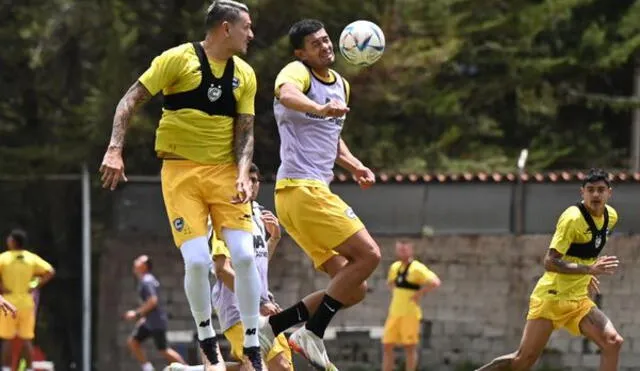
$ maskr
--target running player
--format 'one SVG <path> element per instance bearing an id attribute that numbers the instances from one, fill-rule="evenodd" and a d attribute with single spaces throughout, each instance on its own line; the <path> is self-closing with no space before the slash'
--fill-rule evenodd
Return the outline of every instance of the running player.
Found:
<path id="1" fill-rule="evenodd" d="M 129 321 L 137 321 L 135 329 L 126 341 L 131 352 L 141 365 L 143 371 L 154 371 L 153 367 L 146 357 L 141 347 L 141 343 L 150 337 L 152 338 L 158 350 L 169 363 L 176 362 L 185 364 L 183 358 L 173 349 L 168 346 L 167 339 L 168 316 L 160 299 L 160 284 L 156 277 L 152 274 L 152 262 L 150 257 L 146 255 L 141 255 L 134 260 L 133 265 L 133 272 L 138 280 L 138 289 L 137 289 L 141 304 L 138 308 L 129 310 L 124 314 L 124 318 Z"/>
<path id="2" fill-rule="evenodd" d="M 396 254 L 399 259 L 390 266 L 387 279 L 389 285 L 392 290 L 392 298 L 382 340 L 384 350 L 383 357 L 383 371 L 395 371 L 394 348 L 401 345 L 405 351 L 405 371 L 413 371 L 417 370 L 418 355 L 417 346 L 419 339 L 422 315 L 420 300 L 425 294 L 440 286 L 441 282 L 438 276 L 427 268 L 424 264 L 414 258 L 413 245 L 409 240 L 397 240 L 395 246 Z"/>
<path id="3" fill-rule="evenodd" d="M 55 271 L 51 265 L 37 255 L 27 250 L 28 245 L 26 232 L 19 230 L 12 230 L 7 238 L 7 251 L 0 254 L 0 280 L 2 293 L 8 301 L 15 305 L 16 311 L 15 316 L 0 316 L 0 338 L 4 343 L 2 349 L 2 371 L 10 371 L 12 363 L 11 354 L 11 347 L 6 343 L 17 337 L 25 346 L 27 359 L 27 370 L 32 370 L 33 352 L 33 346 L 32 341 L 35 336 L 35 326 L 36 322 L 35 303 L 32 291 L 39 289 L 53 278 Z M 36 287 L 31 284 L 36 276 L 39 280 Z"/>
<path id="4" fill-rule="evenodd" d="M 276 211 L 282 225 L 313 261 L 315 268 L 328 274 L 332 278 L 328 288 L 311 294 L 290 308 L 270 317 L 261 326 L 261 341 L 266 343 L 289 328 L 306 320 L 306 324 L 290 336 L 290 346 L 308 359 L 313 366 L 320 370 L 336 370 L 327 355 L 323 341 L 324 332 L 338 310 L 354 305 L 364 299 L 366 292 L 366 280 L 380 263 L 380 249 L 353 210 L 339 197 L 330 191 L 329 184 L 333 176 L 334 162 L 350 171 L 364 190 L 376 182 L 373 172 L 351 154 L 340 134 L 348 108 L 349 86 L 345 79 L 330 68 L 335 59 L 332 43 L 322 23 L 316 20 L 303 20 L 291 26 L 289 39 L 297 60 L 285 66 L 276 78 L 274 109 L 281 141 L 280 152 L 281 164 L 278 170 L 275 197 Z"/>
<path id="5" fill-rule="evenodd" d="M 231 265 L 229 253 L 224 243 L 218 239 L 213 231 L 211 231 L 212 256 L 213 256 L 217 280 L 212 290 L 213 305 L 218 315 L 221 327 L 225 337 L 231 345 L 231 353 L 235 360 L 242 362 L 242 346 L 244 333 L 238 310 L 238 303 L 234 290 L 234 270 Z M 260 297 L 261 307 L 261 314 L 266 315 L 276 314 L 280 308 L 270 297 L 268 290 L 268 264 L 281 237 L 279 224 L 277 218 L 269 211 L 265 209 L 256 201 L 260 188 L 260 174 L 257 166 L 253 163 L 250 170 L 250 179 L 253 185 L 252 194 L 252 214 L 254 230 L 253 234 L 254 238 L 255 257 L 262 283 L 262 289 Z M 267 350 L 265 358 L 267 369 L 271 371 L 286 371 L 293 370 L 291 352 L 284 334 L 280 334 L 273 346 Z M 186 366 L 178 364 L 172 364 L 166 371 L 202 371 L 204 366 Z M 238 366 L 227 363 L 227 370 L 237 370 Z"/>
<path id="6" fill-rule="evenodd" d="M 607 173 L 597 168 L 590 171 L 584 180 L 581 189 L 582 201 L 566 209 L 559 218 L 552 241 L 544 259 L 545 273 L 539 280 L 531 295 L 527 319 L 519 349 L 514 353 L 502 356 L 481 367 L 477 371 L 514 370 L 529 370 L 536 362 L 547 343 L 550 336 L 555 329 L 563 328 L 575 336 L 583 335 L 597 344 L 600 349 L 600 371 L 617 371 L 619 354 L 623 340 L 608 317 L 596 306 L 589 296 L 589 287 L 597 275 L 612 275 L 620 264 L 616 256 L 599 256 L 606 243 L 611 230 L 618 222 L 618 215 L 614 208 L 606 204 L 612 192 Z"/>
<path id="7" fill-rule="evenodd" d="M 165 51 L 153 60 L 150 67 L 132 86 L 119 103 L 115 114 L 111 139 L 101 167 L 103 186 L 114 190 L 120 180 L 126 181 L 122 156 L 125 133 L 134 112 L 153 96 L 162 91 L 164 98 L 163 112 L 156 135 L 155 151 L 163 161 L 161 176 L 163 196 L 175 243 L 180 249 L 185 265 L 185 291 L 197 329 L 200 346 L 213 365 L 220 363 L 215 333 L 211 323 L 211 302 L 209 277 L 211 265 L 207 235 L 207 217 L 211 217 L 217 234 L 224 238 L 233 258 L 241 317 L 247 332 L 244 342 L 244 353 L 259 371 L 261 362 L 257 330 L 259 319 L 260 280 L 254 259 L 250 200 L 251 194 L 249 171 L 253 153 L 254 102 L 256 91 L 256 78 L 253 69 L 235 54 L 244 54 L 253 36 L 248 8 L 244 4 L 229 0 L 218 0 L 209 7 L 206 18 L 206 36 L 204 41 L 183 44 Z"/>

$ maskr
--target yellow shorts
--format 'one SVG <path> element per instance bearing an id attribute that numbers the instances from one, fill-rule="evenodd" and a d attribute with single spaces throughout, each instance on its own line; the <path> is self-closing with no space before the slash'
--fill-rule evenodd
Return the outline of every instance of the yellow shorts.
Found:
<path id="1" fill-rule="evenodd" d="M 252 232 L 252 221 L 250 204 L 233 205 L 230 200 L 236 195 L 235 184 L 237 173 L 236 164 L 214 165 L 205 165 L 186 160 L 164 160 L 161 173 L 162 192 L 175 243 L 178 247 L 190 239 L 207 235 L 207 217 L 211 215 L 213 227 L 219 237 L 223 228 L 238 229 Z"/>
<path id="2" fill-rule="evenodd" d="M 333 249 L 337 247 L 350 237 L 365 227 L 350 207 L 338 196 L 332 193 L 328 187 L 298 186 L 288 186 L 275 191 L 275 206 L 277 215 L 281 224 L 296 242 L 312 260 L 316 269 L 320 269 L 323 264 L 333 256 L 338 255 Z"/>
<path id="3" fill-rule="evenodd" d="M 231 345 L 231 355 L 238 361 L 242 360 L 243 354 L 244 331 L 242 323 L 237 323 L 224 332 L 224 335 Z M 282 353 L 287 360 L 292 364 L 292 353 L 287 340 L 284 334 L 280 334 L 276 339 L 273 346 L 265 359 L 266 363 L 270 361 L 278 355 Z"/>
<path id="4" fill-rule="evenodd" d="M 382 344 L 408 345 L 416 345 L 419 341 L 420 327 L 420 319 L 415 316 L 389 316 L 385 323 Z"/>
<path id="5" fill-rule="evenodd" d="M 570 333 L 577 336 L 582 335 L 579 326 L 581 321 L 589 312 L 592 308 L 596 306 L 594 302 L 590 298 L 585 298 L 577 300 L 543 300 L 535 297 L 530 297 L 529 310 L 526 320 L 539 319 L 547 319 L 553 322 L 554 329 L 564 328 Z"/>
<path id="6" fill-rule="evenodd" d="M 35 334 L 35 326 L 36 318 L 34 308 L 29 308 L 25 309 L 18 309 L 15 319 L 10 315 L 4 315 L 0 314 L 0 339 L 10 340 L 15 338 L 16 336 L 21 339 L 30 340 L 34 338 Z"/>

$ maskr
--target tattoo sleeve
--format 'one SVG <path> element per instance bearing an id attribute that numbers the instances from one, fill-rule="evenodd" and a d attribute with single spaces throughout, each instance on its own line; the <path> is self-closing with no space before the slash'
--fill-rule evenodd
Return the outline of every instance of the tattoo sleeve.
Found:
<path id="1" fill-rule="evenodd" d="M 562 259 L 563 255 L 555 249 L 549 249 L 545 257 L 544 261 L 544 265 L 546 270 L 552 272 L 567 274 L 589 274 L 590 270 L 589 266 L 566 261 Z"/>
<path id="2" fill-rule="evenodd" d="M 248 172 L 253 158 L 254 144 L 254 115 L 244 114 L 238 114 L 235 120 L 234 129 L 234 153 L 239 172 Z"/>
<path id="3" fill-rule="evenodd" d="M 125 135 L 132 117 L 137 109 L 152 98 L 152 96 L 145 86 L 138 81 L 136 81 L 129 89 L 119 102 L 116 109 L 113 122 L 112 133 L 109 148 L 123 148 L 124 144 Z"/>

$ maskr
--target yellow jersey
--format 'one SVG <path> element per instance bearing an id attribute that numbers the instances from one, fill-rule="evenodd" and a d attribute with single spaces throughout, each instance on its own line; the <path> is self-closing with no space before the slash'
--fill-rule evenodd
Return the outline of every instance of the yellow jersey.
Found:
<path id="1" fill-rule="evenodd" d="M 583 258 L 567 255 L 572 244 L 582 244 L 592 242 L 592 232 L 587 221 L 581 212 L 578 206 L 570 206 L 560 216 L 549 248 L 554 249 L 563 255 L 562 259 L 566 261 L 584 265 L 592 265 L 598 258 Z M 565 274 L 553 272 L 545 272 L 536 285 L 531 296 L 544 300 L 579 300 L 588 296 L 588 288 L 592 275 L 576 274 Z M 613 207 L 606 205 L 609 219 L 607 229 L 611 230 L 616 224 L 618 220 L 618 214 Z M 599 217 L 591 216 L 596 226 L 599 230 L 604 227 L 604 215 Z"/>
<path id="2" fill-rule="evenodd" d="M 419 319 L 422 319 L 422 311 L 420 305 L 410 298 L 416 294 L 417 290 L 407 288 L 397 287 L 396 282 L 397 278 L 406 271 L 406 281 L 414 285 L 422 286 L 436 280 L 437 276 L 427 266 L 416 260 L 411 260 L 407 271 L 407 265 L 400 261 L 396 261 L 390 266 L 387 277 L 387 283 L 393 284 L 392 297 L 389 309 L 388 317 L 405 316 L 413 316 Z"/>
<path id="3" fill-rule="evenodd" d="M 0 254 L 0 278 L 3 289 L 8 292 L 4 297 L 10 302 L 20 309 L 27 310 L 34 307 L 34 301 L 30 292 L 32 288 L 31 285 L 32 280 L 37 276 L 53 271 L 52 266 L 37 255 L 27 250 L 9 250 Z"/>
<path id="4" fill-rule="evenodd" d="M 234 162 L 233 144 L 234 132 L 234 118 L 225 116 L 211 115 L 196 109 L 185 108 L 176 110 L 164 109 L 156 133 L 155 151 L 160 154 L 173 154 L 203 164 L 226 164 Z M 165 51 L 153 59 L 149 68 L 140 76 L 139 81 L 153 96 L 161 91 L 165 95 L 175 94 L 192 90 L 199 86 L 202 78 L 199 60 L 192 43 L 185 43 Z M 257 87 L 255 72 L 249 64 L 238 57 L 234 55 L 233 95 L 236 101 L 237 114 L 255 115 L 255 98 Z M 214 78 L 222 78 L 227 62 L 208 59 Z"/>

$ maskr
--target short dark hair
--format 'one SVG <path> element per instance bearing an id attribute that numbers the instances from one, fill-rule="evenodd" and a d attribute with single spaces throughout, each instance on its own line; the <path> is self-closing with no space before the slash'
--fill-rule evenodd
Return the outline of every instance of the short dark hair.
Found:
<path id="1" fill-rule="evenodd" d="M 609 174 L 605 171 L 602 169 L 596 168 L 592 168 L 592 170 L 591 168 L 584 179 L 583 178 L 582 187 L 583 187 L 588 183 L 594 183 L 599 181 L 603 181 L 608 187 L 611 187 L 609 179 Z"/>
<path id="2" fill-rule="evenodd" d="M 249 9 L 245 4 L 231 0 L 216 0 L 208 7 L 205 21 L 205 25 L 208 30 L 226 21 L 227 22 L 233 23 L 238 20 L 243 12 L 249 13 Z"/>
<path id="3" fill-rule="evenodd" d="M 147 266 L 148 271 L 152 271 L 153 265 L 153 263 L 151 257 L 147 256 L 147 258 L 145 262 L 146 268 Z"/>
<path id="4" fill-rule="evenodd" d="M 27 244 L 28 239 L 27 238 L 27 234 L 24 230 L 20 229 L 13 229 L 9 234 L 9 236 L 15 243 L 20 249 L 24 248 Z"/>
<path id="5" fill-rule="evenodd" d="M 260 173 L 260 171 L 258 167 L 255 163 L 252 163 L 249 170 L 249 173 L 254 173 L 259 175 Z"/>
<path id="6" fill-rule="evenodd" d="M 295 23 L 290 29 L 288 34 L 289 36 L 289 41 L 291 46 L 294 50 L 304 48 L 304 43 L 305 37 L 318 31 L 326 27 L 324 25 L 321 21 L 313 19 L 305 19 Z"/>

